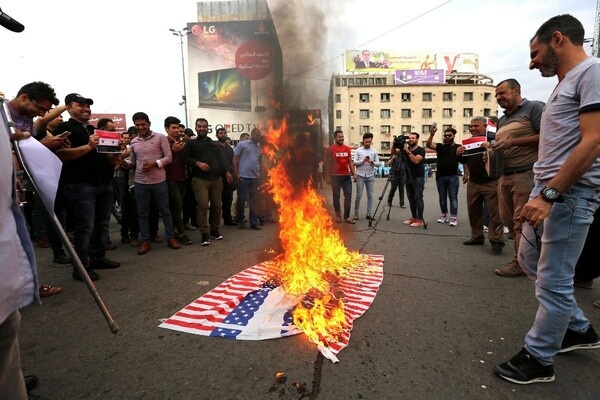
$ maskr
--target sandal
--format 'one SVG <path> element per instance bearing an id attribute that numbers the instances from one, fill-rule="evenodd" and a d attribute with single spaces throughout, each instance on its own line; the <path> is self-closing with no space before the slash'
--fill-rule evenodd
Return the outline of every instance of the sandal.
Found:
<path id="1" fill-rule="evenodd" d="M 44 298 L 59 294 L 62 292 L 62 288 L 58 287 L 55 287 L 51 285 L 47 285 L 43 284 L 45 285 L 40 285 L 39 289 L 39 293 L 41 298 Z"/>
<path id="2" fill-rule="evenodd" d="M 354 219 L 350 218 L 347 218 L 345 221 L 345 222 L 350 224 L 354 224 L 356 223 Z"/>

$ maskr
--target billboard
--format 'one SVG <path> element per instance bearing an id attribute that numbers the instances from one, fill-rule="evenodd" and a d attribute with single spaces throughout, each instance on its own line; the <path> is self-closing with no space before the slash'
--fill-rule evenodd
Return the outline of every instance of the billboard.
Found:
<path id="1" fill-rule="evenodd" d="M 384 51 L 364 49 L 362 50 L 351 50 L 346 52 L 345 57 L 345 66 L 347 72 L 393 72 L 397 70 L 426 70 L 443 69 L 448 74 L 452 72 L 479 74 L 479 58 L 477 54 L 471 53 L 461 53 L 425 51 L 416 51 L 404 53 L 391 51 Z"/>
<path id="2" fill-rule="evenodd" d="M 347 51 L 345 57 L 346 71 L 351 72 L 393 72 L 400 69 L 430 69 L 436 67 L 436 63 L 435 54 L 431 52 L 413 52 L 409 54 L 363 49 L 364 50 L 353 50 Z"/>
<path id="3" fill-rule="evenodd" d="M 221 21 L 188 23 L 188 29 L 192 34 L 188 36 L 188 67 L 190 92 L 188 96 L 188 105 L 192 121 L 199 117 L 205 117 L 209 122 L 211 132 L 218 126 L 231 127 L 236 126 L 238 131 L 247 132 L 255 126 L 259 126 L 261 121 L 266 121 L 276 117 L 281 100 L 283 83 L 282 56 L 272 20 L 252 20 L 250 21 Z"/>
<path id="4" fill-rule="evenodd" d="M 397 70 L 395 73 L 395 84 L 398 85 L 433 84 L 445 84 L 445 70 L 441 69 L 430 69 L 428 70 Z"/>

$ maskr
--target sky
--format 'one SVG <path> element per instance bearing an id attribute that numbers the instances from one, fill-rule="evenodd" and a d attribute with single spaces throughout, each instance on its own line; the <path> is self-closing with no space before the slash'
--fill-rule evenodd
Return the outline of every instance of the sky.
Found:
<path id="1" fill-rule="evenodd" d="M 541 24 L 552 16 L 569 12 L 583 23 L 587 39 L 593 36 L 596 0 L 503 0 L 422 0 L 418 2 L 394 2 L 387 0 L 268 0 L 282 48 L 285 78 L 296 83 L 288 90 L 309 92 L 306 107 L 326 109 L 329 84 L 332 74 L 343 73 L 342 55 L 346 50 L 367 48 L 375 50 L 401 52 L 422 51 L 475 53 L 479 55 L 480 73 L 490 76 L 496 82 L 515 77 L 521 84 L 524 97 L 545 101 L 556 84 L 556 78 L 542 78 L 537 71 L 529 71 L 529 40 Z M 23 33 L 14 33 L 4 29 L 0 30 L 0 45 L 3 52 L 0 65 L 0 90 L 11 100 L 22 85 L 35 80 L 45 81 L 54 87 L 61 102 L 68 93 L 76 92 L 94 100 L 92 111 L 96 113 L 125 113 L 128 119 L 138 110 L 149 114 L 155 130 L 160 130 L 165 117 L 172 115 L 184 120 L 184 107 L 179 105 L 183 91 L 180 37 L 173 36 L 169 28 L 180 29 L 197 19 L 196 1 L 178 0 L 162 3 L 134 0 L 79 1 L 3 0 L 0 5 L 3 11 L 26 26 Z M 187 51 L 184 37 L 185 70 L 187 75 Z M 591 44 L 584 47 L 590 54 Z"/>

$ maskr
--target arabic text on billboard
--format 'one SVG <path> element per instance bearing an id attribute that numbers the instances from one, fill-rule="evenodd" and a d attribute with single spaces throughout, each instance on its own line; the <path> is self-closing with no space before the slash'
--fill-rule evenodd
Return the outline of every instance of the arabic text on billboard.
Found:
<path id="1" fill-rule="evenodd" d="M 395 85 L 404 85 L 411 84 L 409 85 L 422 84 L 445 84 L 445 71 L 442 69 L 435 69 L 431 70 L 397 70 L 395 73 Z"/>
<path id="2" fill-rule="evenodd" d="M 446 74 L 453 72 L 479 74 L 479 59 L 477 54 L 471 53 L 442 53 L 417 51 L 408 53 L 402 53 L 363 49 L 365 50 L 351 50 L 346 52 L 345 59 L 346 72 L 393 72 L 396 70 L 425 70 L 442 69 L 446 71 Z"/>

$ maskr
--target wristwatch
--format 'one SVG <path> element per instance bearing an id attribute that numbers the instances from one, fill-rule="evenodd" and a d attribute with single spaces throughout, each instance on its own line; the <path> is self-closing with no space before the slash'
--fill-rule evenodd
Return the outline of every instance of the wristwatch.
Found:
<path id="1" fill-rule="evenodd" d="M 542 189 L 541 194 L 543 199 L 549 202 L 554 203 L 554 202 L 561 203 L 565 200 L 564 199 L 561 194 L 557 189 L 553 188 L 546 188 L 546 187 Z"/>

